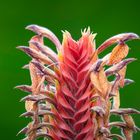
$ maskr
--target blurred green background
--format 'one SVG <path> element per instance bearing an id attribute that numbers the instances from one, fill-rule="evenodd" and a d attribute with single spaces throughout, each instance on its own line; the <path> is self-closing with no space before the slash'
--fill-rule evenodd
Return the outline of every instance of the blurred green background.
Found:
<path id="1" fill-rule="evenodd" d="M 26 25 L 32 24 L 36 24 L 47 27 L 53 31 L 57 35 L 60 40 L 62 40 L 62 34 L 61 30 L 68 30 L 76 40 L 81 36 L 80 31 L 86 27 L 90 26 L 93 31 L 98 33 L 96 38 L 97 46 L 99 45 L 106 39 L 113 35 L 124 32 L 134 32 L 140 35 L 140 0 L 115 0 L 117 1 L 109 0 L 88 0 L 84 1 L 80 0 L 72 0 L 66 1 L 58 0 L 24 0 L 22 1 L 18 0 L 14 0 L 8 1 L 4 0 L 0 2 L 0 140 L 18 140 L 24 137 L 22 136 L 16 136 L 17 132 L 26 125 L 29 120 L 25 118 L 19 118 L 18 116 L 25 111 L 24 107 L 24 103 L 19 102 L 20 98 L 21 98 L 27 94 L 17 90 L 13 89 L 13 87 L 19 84 L 30 84 L 30 82 L 28 70 L 21 69 L 22 66 L 28 62 L 31 59 L 23 53 L 16 49 L 16 46 L 21 45 L 28 45 L 28 42 L 33 33 L 24 29 Z M 127 77 L 131 78 L 135 80 L 135 84 L 125 87 L 121 92 L 121 107 L 131 107 L 135 108 L 140 109 L 140 54 L 140 41 L 135 40 L 128 43 L 131 49 L 129 55 L 130 57 L 134 57 L 138 58 L 138 60 L 129 65 L 128 68 Z M 136 122 L 140 127 L 140 116 L 134 116 Z M 134 134 L 134 140 L 140 140 L 140 133 Z M 48 42 L 49 47 L 55 47 L 49 41 Z"/>

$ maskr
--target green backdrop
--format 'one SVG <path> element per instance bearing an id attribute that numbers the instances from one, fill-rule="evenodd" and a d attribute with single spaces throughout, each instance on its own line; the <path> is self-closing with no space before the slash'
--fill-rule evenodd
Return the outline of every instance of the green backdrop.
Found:
<path id="1" fill-rule="evenodd" d="M 19 84 L 30 84 L 30 82 L 28 70 L 21 69 L 22 66 L 27 63 L 30 58 L 23 53 L 16 49 L 16 46 L 21 45 L 28 45 L 28 42 L 33 33 L 24 29 L 26 25 L 32 24 L 36 24 L 44 26 L 50 29 L 57 35 L 60 40 L 62 40 L 62 34 L 61 30 L 68 30 L 76 40 L 80 37 L 80 30 L 86 27 L 90 26 L 93 31 L 98 33 L 96 38 L 97 46 L 99 45 L 106 39 L 113 35 L 124 32 L 134 32 L 140 35 L 140 0 L 88 0 L 84 1 L 80 0 L 63 0 L 65 1 L 59 0 L 14 0 L 8 1 L 4 0 L 0 2 L 0 140 L 18 140 L 22 138 L 22 136 L 16 136 L 17 132 L 26 125 L 29 120 L 25 118 L 19 118 L 18 116 L 25 111 L 24 107 L 24 103 L 19 102 L 20 98 L 27 94 L 17 90 L 13 89 L 13 87 Z M 136 40 L 128 43 L 131 49 L 129 56 L 138 58 L 138 60 L 129 65 L 128 68 L 127 77 L 131 78 L 135 80 L 135 84 L 125 87 L 121 92 L 121 107 L 132 107 L 140 109 L 140 52 L 140 41 Z M 140 127 L 140 116 L 134 116 L 136 122 Z M 134 140 L 140 140 L 140 133 L 134 134 Z M 49 42 L 47 42 L 50 47 L 55 47 Z"/>

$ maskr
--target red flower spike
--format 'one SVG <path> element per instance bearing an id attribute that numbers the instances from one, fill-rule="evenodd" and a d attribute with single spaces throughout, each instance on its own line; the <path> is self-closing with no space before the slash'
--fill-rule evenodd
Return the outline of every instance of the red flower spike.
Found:
<path id="1" fill-rule="evenodd" d="M 35 25 L 31 25 L 26 28 L 38 34 L 29 41 L 29 47 L 22 46 L 18 47 L 32 58 L 31 62 L 24 67 L 30 70 L 32 86 L 23 85 L 15 87 L 32 94 L 23 98 L 22 101 L 25 101 L 26 111 L 22 116 L 27 116 L 32 118 L 32 122 L 26 127 L 26 132 L 23 128 L 24 133 L 27 135 L 26 139 L 30 140 L 34 140 L 40 137 L 42 137 L 54 140 L 103 140 L 107 139 L 111 140 L 115 137 L 119 139 L 123 139 L 128 138 L 130 134 L 132 139 L 133 132 L 140 130 L 135 125 L 133 118 L 129 115 L 133 113 L 140 114 L 136 109 L 120 109 L 119 88 L 124 86 L 133 82 L 131 79 L 125 79 L 125 75 L 128 64 L 136 59 L 132 58 L 124 59 L 128 53 L 128 47 L 125 42 L 132 39 L 139 39 L 138 35 L 131 33 L 126 33 L 117 35 L 110 38 L 99 47 L 96 50 L 95 37 L 97 35 L 90 32 L 90 28 L 86 29 L 82 32 L 82 37 L 76 42 L 68 31 L 63 32 L 63 40 L 61 44 L 57 37 L 48 29 Z M 98 54 L 114 43 L 118 43 L 112 52 L 99 60 Z M 57 49 L 57 53 L 52 50 L 44 44 L 43 38 L 46 37 L 54 43 Z M 115 134 L 111 134 L 111 127 L 119 126 L 123 130 L 124 136 L 122 136 Z M 110 117 L 113 113 L 123 117 L 122 122 L 110 122 Z M 111 75 L 115 75 L 115 80 L 109 81 L 107 77 Z M 110 66 L 107 70 L 104 69 L 105 65 Z M 129 123 L 130 118 L 132 123 Z"/>

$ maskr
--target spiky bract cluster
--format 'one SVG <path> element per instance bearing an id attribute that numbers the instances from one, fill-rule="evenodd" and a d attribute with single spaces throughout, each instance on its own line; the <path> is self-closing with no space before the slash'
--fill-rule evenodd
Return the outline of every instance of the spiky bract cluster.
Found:
<path id="1" fill-rule="evenodd" d="M 120 34 L 110 38 L 96 49 L 95 42 L 95 34 L 90 33 L 90 29 L 85 29 L 82 33 L 82 37 L 77 41 L 73 40 L 69 32 L 63 32 L 63 42 L 61 44 L 57 37 L 48 29 L 35 25 L 31 25 L 26 28 L 33 31 L 38 34 L 32 38 L 29 43 L 29 47 L 23 46 L 17 47 L 32 58 L 28 65 L 23 67 L 29 69 L 32 83 L 31 86 L 23 85 L 16 87 L 20 89 L 32 93 L 22 99 L 22 101 L 25 101 L 25 105 L 27 112 L 23 113 L 22 116 L 31 117 L 33 121 L 20 131 L 28 136 L 24 139 L 33 140 L 42 137 L 55 140 L 110 140 L 115 137 L 120 140 L 126 139 L 131 140 L 133 132 L 138 130 L 130 114 L 135 113 L 140 114 L 137 110 L 129 108 L 125 109 L 120 108 L 119 88 L 124 86 L 133 82 L 131 79 L 125 79 L 125 76 L 127 64 L 135 60 L 134 58 L 123 59 L 127 56 L 129 49 L 125 42 L 128 40 L 139 38 L 135 33 L 128 33 Z M 48 47 L 44 45 L 43 37 L 46 37 L 54 43 L 57 49 L 57 53 L 52 50 Z M 104 58 L 99 58 L 99 54 L 114 43 L 118 45 L 108 54 Z M 110 122 L 110 114 L 120 115 L 123 119 L 122 122 Z M 124 136 L 121 136 L 116 134 L 112 134 L 110 130 L 115 126 L 121 128 Z M 108 77 L 112 75 L 116 76 L 113 81 L 109 81 Z M 105 69 L 106 65 L 110 68 Z"/>

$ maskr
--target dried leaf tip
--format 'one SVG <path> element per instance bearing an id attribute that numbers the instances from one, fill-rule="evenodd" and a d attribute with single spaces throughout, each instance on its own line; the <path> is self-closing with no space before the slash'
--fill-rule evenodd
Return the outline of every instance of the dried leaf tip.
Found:
<path id="1" fill-rule="evenodd" d="M 140 38 L 137 34 L 133 33 L 124 33 L 117 35 L 111 38 L 117 38 L 116 42 L 117 41 L 118 42 L 122 42 L 134 39 L 139 39 Z"/>
<path id="2" fill-rule="evenodd" d="M 46 28 L 36 25 L 32 24 L 34 25 L 30 25 L 25 28 L 29 30 L 30 30 L 38 34 L 39 35 L 41 35 L 51 40 L 56 46 L 58 50 L 61 48 L 61 44 L 59 40 L 55 35 L 53 32 Z"/>
<path id="3" fill-rule="evenodd" d="M 32 92 L 31 87 L 27 85 L 20 85 L 13 88 L 19 89 L 26 92 Z"/>
<path id="4" fill-rule="evenodd" d="M 133 33 L 121 33 L 123 34 L 119 34 L 112 37 L 108 39 L 99 46 L 97 50 L 98 52 L 98 54 L 102 52 L 107 48 L 112 45 L 117 43 L 124 42 L 135 39 L 140 39 L 140 38 L 137 34 Z"/>
<path id="5" fill-rule="evenodd" d="M 104 72 L 106 72 L 106 76 L 109 76 L 116 73 L 126 66 L 128 64 L 138 59 L 134 58 L 127 58 L 129 59 L 125 59 L 118 63 L 109 68 Z"/>

